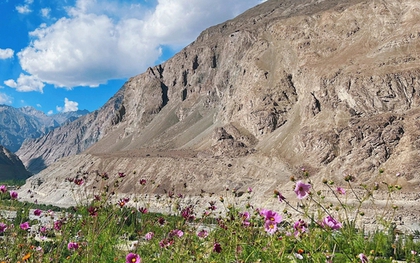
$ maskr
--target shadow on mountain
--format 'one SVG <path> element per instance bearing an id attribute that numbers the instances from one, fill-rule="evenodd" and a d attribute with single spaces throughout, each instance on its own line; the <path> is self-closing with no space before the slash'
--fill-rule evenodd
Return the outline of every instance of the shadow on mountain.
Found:
<path id="1" fill-rule="evenodd" d="M 34 174 L 38 173 L 48 167 L 47 166 L 45 163 L 44 159 L 41 156 L 30 160 L 27 166 L 27 170 L 33 174 Z"/>

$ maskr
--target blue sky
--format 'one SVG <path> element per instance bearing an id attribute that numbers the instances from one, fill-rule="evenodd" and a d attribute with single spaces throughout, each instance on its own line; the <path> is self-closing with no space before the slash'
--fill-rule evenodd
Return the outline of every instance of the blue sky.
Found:
<path id="1" fill-rule="evenodd" d="M 211 26 L 225 21 L 264 1 L 261 0 L 75 0 L 0 0 L 0 104 L 6 104 L 15 107 L 31 106 L 48 114 L 83 109 L 93 111 L 101 107 L 124 83 L 128 78 L 144 72 L 149 66 L 153 66 L 166 60 L 185 46 L 194 41 L 201 31 Z"/>

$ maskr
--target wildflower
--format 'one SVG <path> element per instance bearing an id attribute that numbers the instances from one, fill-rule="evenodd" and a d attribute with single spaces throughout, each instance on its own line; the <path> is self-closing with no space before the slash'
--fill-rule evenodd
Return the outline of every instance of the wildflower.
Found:
<path id="1" fill-rule="evenodd" d="M 75 242 L 69 242 L 67 248 L 68 246 L 68 250 L 77 250 L 79 248 L 79 244 Z"/>
<path id="2" fill-rule="evenodd" d="M 245 211 L 245 212 L 239 214 L 239 215 L 242 219 L 243 220 L 242 222 L 244 226 L 248 226 L 250 225 L 249 218 L 250 220 L 250 216 L 249 212 Z"/>
<path id="3" fill-rule="evenodd" d="M 267 210 L 263 209 L 264 210 L 260 210 L 260 215 L 264 216 L 265 217 L 265 221 L 270 221 L 274 223 L 280 223 L 282 220 L 282 216 L 277 213 L 271 210 Z"/>
<path id="4" fill-rule="evenodd" d="M 79 186 L 81 186 L 84 182 L 84 180 L 80 178 L 81 179 L 78 178 L 76 179 L 74 179 L 74 183 Z"/>
<path id="5" fill-rule="evenodd" d="M 118 204 L 121 208 L 125 206 L 126 202 L 124 200 L 120 200 L 118 203 Z"/>
<path id="6" fill-rule="evenodd" d="M 267 233 L 272 234 L 277 231 L 277 223 L 273 222 L 275 221 L 266 220 L 264 226 L 265 230 Z"/>
<path id="7" fill-rule="evenodd" d="M 99 208 L 95 207 L 92 206 L 88 208 L 89 215 L 92 216 L 97 216 L 98 212 L 98 209 Z"/>
<path id="8" fill-rule="evenodd" d="M 7 186 L 3 185 L 1 185 L 0 188 L 0 192 L 5 193 L 7 192 Z"/>
<path id="9" fill-rule="evenodd" d="M 23 230 L 28 230 L 30 227 L 29 222 L 25 222 L 21 224 L 20 223 L 20 228 Z"/>
<path id="10" fill-rule="evenodd" d="M 412 250 L 411 249 L 411 254 L 414 255 L 418 254 L 417 253 L 416 251 Z"/>
<path id="11" fill-rule="evenodd" d="M 148 213 L 148 209 L 143 207 L 141 207 L 138 209 L 140 213 L 141 212 L 143 214 L 147 214 Z"/>
<path id="12" fill-rule="evenodd" d="M 139 183 L 142 185 L 145 185 L 146 184 L 146 180 L 144 179 L 140 179 Z"/>
<path id="13" fill-rule="evenodd" d="M 248 187 L 247 191 L 248 193 L 252 193 L 253 189 L 250 187 Z"/>
<path id="14" fill-rule="evenodd" d="M 126 174 L 122 172 L 119 172 L 118 175 L 119 178 L 122 178 L 126 176 Z"/>
<path id="15" fill-rule="evenodd" d="M 325 217 L 322 223 L 324 227 L 328 227 L 327 226 L 333 230 L 337 230 L 341 228 L 342 226 L 343 225 L 330 216 L 326 216 L 328 217 Z"/>
<path id="16" fill-rule="evenodd" d="M 35 216 L 40 216 L 42 212 L 43 211 L 39 209 L 35 209 L 37 210 L 33 210 L 35 211 L 33 212 Z"/>
<path id="17" fill-rule="evenodd" d="M 302 220 L 300 219 L 294 223 L 295 234 L 294 232 L 294 234 L 296 237 L 303 233 L 304 233 L 308 231 L 307 226 L 307 224 Z"/>
<path id="18" fill-rule="evenodd" d="M 336 189 L 337 193 L 342 194 L 340 195 L 345 195 L 346 194 L 346 190 L 345 189 L 341 187 L 337 187 Z"/>
<path id="19" fill-rule="evenodd" d="M 147 234 L 146 232 L 145 238 L 146 240 L 150 240 L 154 237 L 154 233 L 152 232 L 148 232 Z"/>
<path id="20" fill-rule="evenodd" d="M 159 244 L 161 248 L 165 248 L 173 244 L 173 240 L 164 239 L 160 241 Z"/>
<path id="21" fill-rule="evenodd" d="M 295 190 L 294 191 L 299 199 L 302 199 L 308 196 L 309 192 L 309 190 L 311 187 L 311 185 L 310 184 L 306 184 L 301 181 L 298 181 L 296 184 Z"/>
<path id="22" fill-rule="evenodd" d="M 178 229 L 174 229 L 176 230 L 172 230 L 170 233 L 170 236 L 175 236 L 182 237 L 184 235 L 183 231 L 182 231 Z"/>
<path id="23" fill-rule="evenodd" d="M 1 233 L 5 232 L 8 227 L 7 226 L 7 225 L 1 222 L 0 225 L 0 233 Z"/>
<path id="24" fill-rule="evenodd" d="M 190 221 L 194 220 L 195 216 L 194 218 L 193 212 L 194 214 L 193 208 L 192 206 L 188 206 L 183 209 L 182 208 L 181 215 L 186 221 Z"/>
<path id="25" fill-rule="evenodd" d="M 361 252 L 358 256 L 361 261 L 361 263 L 367 263 L 368 262 L 368 258 L 362 253 Z"/>
<path id="26" fill-rule="evenodd" d="M 28 253 L 26 255 L 21 258 L 23 259 L 21 260 L 26 261 L 32 256 L 30 255 L 32 254 Z"/>
<path id="27" fill-rule="evenodd" d="M 165 223 L 165 219 L 163 217 L 159 217 L 161 218 L 158 218 L 158 222 L 160 225 L 164 225 Z"/>
<path id="28" fill-rule="evenodd" d="M 206 238 L 208 235 L 208 231 L 207 231 L 203 229 L 204 230 L 199 231 L 197 234 L 198 237 L 202 238 Z"/>
<path id="29" fill-rule="evenodd" d="M 58 220 L 54 221 L 54 229 L 58 231 L 61 230 L 62 225 L 62 221 L 61 220 Z"/>
<path id="30" fill-rule="evenodd" d="M 126 257 L 126 263 L 141 263 L 141 259 L 139 255 L 134 253 L 129 253 Z"/>
<path id="31" fill-rule="evenodd" d="M 18 193 L 14 191 L 11 191 L 10 194 L 11 199 L 17 199 L 18 197 Z"/>
<path id="32" fill-rule="evenodd" d="M 214 243 L 213 247 L 213 251 L 217 253 L 221 253 L 222 249 L 221 245 L 219 244 L 221 243 L 216 243 L 218 242 Z"/>

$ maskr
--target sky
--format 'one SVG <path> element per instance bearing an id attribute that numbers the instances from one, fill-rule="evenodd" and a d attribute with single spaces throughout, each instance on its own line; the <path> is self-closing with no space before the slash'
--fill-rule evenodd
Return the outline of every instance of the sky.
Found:
<path id="1" fill-rule="evenodd" d="M 0 0 L 0 103 L 16 107 L 31 106 L 47 114 L 87 109 L 91 111 L 98 109 L 119 90 L 127 79 L 144 72 L 147 68 L 163 62 L 197 38 L 204 29 L 231 19 L 265 0 L 85 0 Z"/>

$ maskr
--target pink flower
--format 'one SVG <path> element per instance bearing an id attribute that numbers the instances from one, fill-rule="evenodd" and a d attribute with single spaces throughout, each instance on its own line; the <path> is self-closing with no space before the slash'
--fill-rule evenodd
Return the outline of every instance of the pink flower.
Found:
<path id="1" fill-rule="evenodd" d="M 222 249 L 221 245 L 219 244 L 221 243 L 216 243 L 218 242 L 214 243 L 213 247 L 213 251 L 217 253 L 221 253 Z"/>
<path id="2" fill-rule="evenodd" d="M 150 240 L 154 237 L 154 233 L 152 232 L 148 232 L 147 234 L 146 232 L 145 238 L 146 240 Z"/>
<path id="3" fill-rule="evenodd" d="M 7 225 L 1 222 L 0 225 L 0 233 L 1 233 L 5 232 L 8 227 L 7 226 Z"/>
<path id="4" fill-rule="evenodd" d="M 5 193 L 7 192 L 7 186 L 3 185 L 1 185 L 0 188 L 0 192 Z"/>
<path id="5" fill-rule="evenodd" d="M 368 261 L 367 256 L 362 253 L 361 252 L 358 256 L 361 261 L 361 263 L 367 263 Z"/>
<path id="6" fill-rule="evenodd" d="M 141 263 L 141 259 L 139 255 L 134 253 L 129 253 L 126 257 L 126 263 Z"/>
<path id="7" fill-rule="evenodd" d="M 341 228 L 342 226 L 343 225 L 330 216 L 326 216 L 328 217 L 325 217 L 322 223 L 324 227 L 328 227 L 332 229 L 333 230 L 337 230 Z"/>
<path id="8" fill-rule="evenodd" d="M 10 194 L 11 199 L 17 199 L 18 197 L 18 193 L 14 191 L 11 191 Z"/>
<path id="9" fill-rule="evenodd" d="M 340 194 L 345 195 L 346 194 L 346 190 L 345 189 L 341 187 L 337 187 L 336 191 Z"/>
<path id="10" fill-rule="evenodd" d="M 20 228 L 23 230 L 28 230 L 30 227 L 29 222 L 25 222 L 21 224 L 20 223 Z"/>
<path id="11" fill-rule="evenodd" d="M 282 220 L 282 216 L 277 213 L 271 210 L 267 210 L 263 209 L 264 210 L 260 210 L 260 215 L 264 216 L 265 217 L 265 221 L 270 221 L 274 223 L 280 223 Z"/>
<path id="12" fill-rule="evenodd" d="M 79 248 L 79 244 L 75 242 L 69 242 L 68 245 L 68 250 L 77 250 Z"/>
<path id="13" fill-rule="evenodd" d="M 62 225 L 62 221 L 60 220 L 56 220 L 54 223 L 54 229 L 58 231 L 61 230 Z"/>
<path id="14" fill-rule="evenodd" d="M 310 184 L 306 184 L 301 181 L 298 181 L 296 184 L 295 190 L 294 191 L 299 199 L 302 199 L 308 196 L 311 186 Z"/>
<path id="15" fill-rule="evenodd" d="M 35 209 L 37 210 L 34 210 L 34 215 L 36 216 L 40 216 L 42 212 L 43 211 L 39 209 Z"/>
<path id="16" fill-rule="evenodd" d="M 170 233 L 170 236 L 175 236 L 182 237 L 184 235 L 183 231 L 182 231 L 178 229 L 174 229 L 176 230 L 172 230 Z"/>
<path id="17" fill-rule="evenodd" d="M 307 232 L 308 231 L 307 227 L 308 227 L 306 223 L 302 220 L 300 219 L 294 223 L 295 234 L 294 232 L 294 234 L 296 237 L 303 233 Z"/>
<path id="18" fill-rule="evenodd" d="M 277 231 L 277 223 L 273 222 L 275 221 L 266 220 L 265 223 L 264 227 L 266 232 L 270 234 L 272 234 Z"/>
<path id="19" fill-rule="evenodd" d="M 243 220 L 242 222 L 244 226 L 248 226 L 250 225 L 249 218 L 250 220 L 250 216 L 249 212 L 245 211 L 245 212 L 239 214 L 239 215 L 242 219 Z"/>
<path id="20" fill-rule="evenodd" d="M 197 233 L 197 236 L 201 238 L 206 238 L 208 235 L 208 231 L 207 231 L 203 229 L 202 231 L 201 229 L 201 231 Z"/>

